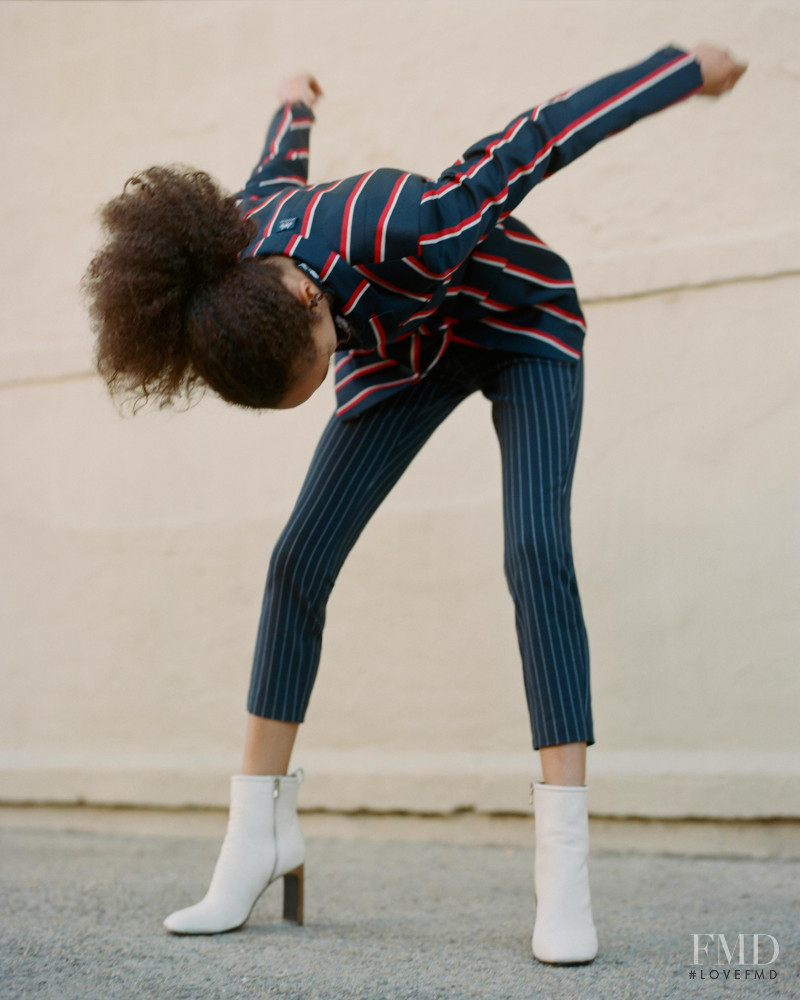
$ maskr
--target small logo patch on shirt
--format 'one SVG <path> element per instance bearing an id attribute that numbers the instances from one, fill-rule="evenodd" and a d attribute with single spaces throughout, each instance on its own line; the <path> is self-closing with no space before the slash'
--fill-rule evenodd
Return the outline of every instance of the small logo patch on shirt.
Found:
<path id="1" fill-rule="evenodd" d="M 296 226 L 297 221 L 296 217 L 282 219 L 278 224 L 277 229 L 279 232 L 283 232 L 291 230 Z"/>

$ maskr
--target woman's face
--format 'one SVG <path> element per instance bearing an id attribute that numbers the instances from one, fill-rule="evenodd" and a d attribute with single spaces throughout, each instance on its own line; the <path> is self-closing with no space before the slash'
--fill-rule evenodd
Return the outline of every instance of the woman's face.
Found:
<path id="1" fill-rule="evenodd" d="M 311 353 L 305 356 L 297 366 L 297 372 L 294 383 L 276 408 L 280 409 L 293 408 L 307 401 L 324 382 L 328 371 L 331 358 L 336 350 L 338 338 L 336 329 L 327 299 L 320 294 L 320 299 L 314 307 L 311 329 L 313 344 Z"/>
<path id="2" fill-rule="evenodd" d="M 276 266 L 280 269 L 281 281 L 297 300 L 309 310 L 311 321 L 311 334 L 313 345 L 310 352 L 297 362 L 295 380 L 276 409 L 294 408 L 307 401 L 325 380 L 331 359 L 337 347 L 338 337 L 329 302 L 327 297 L 290 258 L 280 255 L 275 255 L 268 258 L 271 266 Z"/>

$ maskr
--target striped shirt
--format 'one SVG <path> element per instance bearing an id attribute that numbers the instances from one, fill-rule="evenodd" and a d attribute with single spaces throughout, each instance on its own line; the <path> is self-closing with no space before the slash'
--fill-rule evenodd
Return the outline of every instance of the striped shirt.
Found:
<path id="1" fill-rule="evenodd" d="M 349 418 L 427 375 L 453 342 L 571 361 L 580 359 L 586 327 L 567 263 L 510 214 L 535 184 L 559 170 L 606 137 L 700 90 L 703 81 L 695 57 L 675 48 L 665 48 L 637 65 L 560 95 L 516 117 L 504 130 L 478 141 L 436 179 L 385 167 L 332 182 L 309 185 L 307 179 L 311 110 L 300 104 L 282 106 L 272 121 L 261 160 L 238 197 L 242 214 L 258 223 L 257 235 L 241 258 L 283 253 L 301 262 L 334 297 L 335 307 L 356 332 L 357 346 L 336 353 L 335 382 L 338 415 Z"/>

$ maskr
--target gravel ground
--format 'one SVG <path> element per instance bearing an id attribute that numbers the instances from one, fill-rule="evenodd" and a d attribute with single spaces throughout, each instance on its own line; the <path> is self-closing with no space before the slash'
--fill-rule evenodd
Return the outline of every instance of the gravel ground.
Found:
<path id="1" fill-rule="evenodd" d="M 148 836 L 33 829 L 1 830 L 0 997 L 52 1000 L 303 998 L 326 1000 L 403 1000 L 445 998 L 495 1000 L 705 997 L 734 992 L 740 997 L 800 998 L 800 861 L 739 860 L 605 853 L 592 855 L 591 874 L 594 911 L 602 951 L 591 966 L 564 968 L 545 967 L 532 959 L 529 942 L 533 923 L 532 852 L 517 846 L 476 846 L 419 841 L 310 838 L 306 871 L 306 925 L 300 928 L 280 922 L 281 888 L 276 884 L 262 897 L 243 931 L 212 937 L 174 938 L 161 927 L 162 916 L 203 896 L 219 843 L 208 837 Z M 692 933 L 724 933 L 728 941 L 752 933 L 771 934 L 780 943 L 779 959 L 762 971 L 773 979 L 754 980 L 752 966 L 704 966 L 692 980 Z M 773 949 L 762 938 L 766 959 Z M 752 962 L 752 936 L 745 957 Z"/>

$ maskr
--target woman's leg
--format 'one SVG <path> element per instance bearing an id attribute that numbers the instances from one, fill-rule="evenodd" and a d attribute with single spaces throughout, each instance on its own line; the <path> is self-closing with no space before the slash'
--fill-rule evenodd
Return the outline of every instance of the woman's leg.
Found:
<path id="1" fill-rule="evenodd" d="M 585 785 L 586 771 L 586 754 L 587 742 L 582 741 L 548 746 L 539 747 L 540 759 L 544 783 L 562 786 L 580 786 Z"/>
<path id="2" fill-rule="evenodd" d="M 573 564 L 570 531 L 570 496 L 580 425 L 582 394 L 582 366 L 541 359 L 518 360 L 501 371 L 484 391 L 493 401 L 493 415 L 502 453 L 506 542 L 506 571 L 514 602 L 535 749 L 540 749 L 544 782 L 533 786 L 536 835 L 535 874 L 537 909 L 532 944 L 534 956 L 545 963 L 566 964 L 590 962 L 597 953 L 597 937 L 592 916 L 588 876 L 588 817 L 585 766 L 586 745 L 593 743 L 588 648 Z"/>
<path id="3" fill-rule="evenodd" d="M 288 773 L 288 767 L 299 724 L 263 718 L 248 713 L 246 724 L 242 769 L 241 773 L 247 775 L 284 775 Z"/>
<path id="4" fill-rule="evenodd" d="M 362 529 L 432 431 L 464 397 L 464 393 L 429 382 L 422 383 L 347 424 L 334 418 L 323 433 L 296 505 L 271 560 L 250 689 L 242 775 L 233 776 L 228 831 L 206 896 L 200 903 L 169 915 L 164 925 L 179 934 L 211 934 L 233 929 L 245 922 L 256 900 L 271 882 L 284 875 L 284 914 L 302 923 L 302 876 L 305 846 L 297 815 L 297 792 L 301 775 L 285 776 L 297 730 L 305 712 L 318 665 L 327 599 L 343 562 Z"/>
<path id="5" fill-rule="evenodd" d="M 339 571 L 363 528 L 438 424 L 459 404 L 466 394 L 430 378 L 349 422 L 333 418 L 323 433 L 291 516 L 276 546 L 271 559 L 257 640 L 247 707 L 250 714 L 248 725 L 247 764 L 258 767 L 263 754 L 272 755 L 264 746 L 275 736 L 287 744 L 292 731 L 254 722 L 253 717 L 274 722 L 301 723 L 304 717 L 319 663 L 327 602 Z M 275 755 L 280 757 L 281 747 L 275 747 Z"/>
<path id="6" fill-rule="evenodd" d="M 547 748 L 541 758 L 546 780 L 559 784 L 582 784 L 585 747 L 594 743 L 590 695 L 588 646 L 572 558 L 570 498 L 580 427 L 582 399 L 582 365 L 529 357 L 520 359 L 502 369 L 484 390 L 493 403 L 493 418 L 501 449 L 503 475 L 506 575 L 515 604 L 516 622 L 535 749 Z"/>

